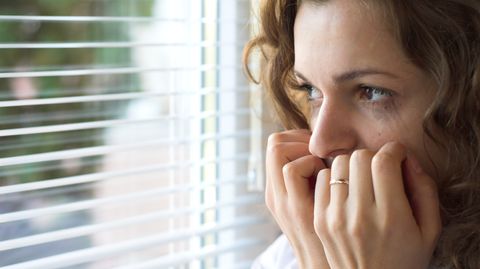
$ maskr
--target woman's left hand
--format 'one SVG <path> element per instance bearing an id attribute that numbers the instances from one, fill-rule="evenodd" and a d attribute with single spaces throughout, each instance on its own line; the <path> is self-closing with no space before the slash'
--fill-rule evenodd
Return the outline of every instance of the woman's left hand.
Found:
<path id="1" fill-rule="evenodd" d="M 436 242 L 441 230 L 441 223 L 438 197 L 435 182 L 421 168 L 413 156 L 407 156 L 405 148 L 400 144 L 392 142 L 383 146 L 376 154 L 366 150 L 357 150 L 351 155 L 342 155 L 335 158 L 331 168 L 321 170 L 317 178 L 314 217 L 315 230 L 322 242 L 329 265 L 333 269 L 357 268 L 372 269 L 424 269 L 428 267 Z M 347 179 L 350 184 L 328 184 L 330 180 Z"/>

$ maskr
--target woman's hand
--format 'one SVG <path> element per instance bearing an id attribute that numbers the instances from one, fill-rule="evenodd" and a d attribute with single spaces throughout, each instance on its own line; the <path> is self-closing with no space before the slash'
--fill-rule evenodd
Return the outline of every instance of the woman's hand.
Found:
<path id="1" fill-rule="evenodd" d="M 266 164 L 267 177 L 265 198 L 267 206 L 285 235 L 289 240 L 301 268 L 316 269 L 329 269 L 323 250 L 321 242 L 314 230 L 313 217 L 315 184 L 317 173 L 326 166 L 321 159 L 310 154 L 308 147 L 311 134 L 309 130 L 292 130 L 274 134 L 269 137 L 267 149 Z"/>
<path id="2" fill-rule="evenodd" d="M 360 269 L 397 269 L 424 269 L 428 267 L 441 227 L 438 198 L 434 180 L 424 173 L 413 156 L 408 156 L 403 146 L 397 143 L 387 143 L 375 154 L 366 150 L 357 150 L 350 156 L 346 155 L 336 156 L 331 169 L 322 169 L 318 175 L 315 197 L 315 216 L 314 222 L 315 230 L 322 242 L 331 269 L 355 268 Z M 328 184 L 332 180 L 347 179 L 350 184 Z"/>

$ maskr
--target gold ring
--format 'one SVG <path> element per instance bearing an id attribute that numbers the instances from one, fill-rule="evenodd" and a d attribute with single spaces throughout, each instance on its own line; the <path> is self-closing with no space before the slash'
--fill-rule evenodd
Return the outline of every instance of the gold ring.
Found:
<path id="1" fill-rule="evenodd" d="M 348 185 L 349 183 L 350 182 L 346 179 L 340 178 L 342 179 L 332 180 L 328 183 L 331 185 L 338 184 L 344 184 Z"/>

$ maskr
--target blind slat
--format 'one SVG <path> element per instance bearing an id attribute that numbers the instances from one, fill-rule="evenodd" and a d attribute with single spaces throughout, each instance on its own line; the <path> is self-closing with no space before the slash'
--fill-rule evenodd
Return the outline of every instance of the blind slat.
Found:
<path id="1" fill-rule="evenodd" d="M 184 208 L 180 208 L 168 211 L 157 212 L 145 214 L 110 222 L 82 226 L 80 227 L 62 230 L 24 237 L 10 240 L 0 241 L 0 251 L 4 251 L 14 249 L 42 244 L 62 240 L 83 236 L 93 235 L 96 233 L 108 230 L 115 229 L 137 224 L 144 224 L 150 222 L 183 215 L 186 215 L 211 209 L 219 209 L 231 206 L 234 206 L 238 208 L 249 205 L 258 203 L 258 197 L 252 197 L 245 197 L 229 202 L 221 202 L 215 205 L 202 205 L 194 207 Z M 245 183 L 241 180 L 226 182 L 222 182 L 223 185 Z M 216 184 L 208 184 L 214 186 Z"/>
<path id="2" fill-rule="evenodd" d="M 188 263 L 188 262 L 212 256 L 218 256 L 221 254 L 229 252 L 240 251 L 252 247 L 261 245 L 265 243 L 263 240 L 249 239 L 243 239 L 235 243 L 222 245 L 218 246 L 214 246 L 206 247 L 200 250 L 186 253 L 180 253 L 173 255 L 156 259 L 154 260 L 132 265 L 118 267 L 115 269 L 151 269 L 164 268 L 172 266 L 179 266 Z M 237 266 L 228 269 L 250 268 L 245 264 L 241 266 Z"/>
<path id="3" fill-rule="evenodd" d="M 23 192 L 28 192 L 37 191 L 60 187 L 65 187 L 78 188 L 75 185 L 91 183 L 102 181 L 112 180 L 118 178 L 136 175 L 139 176 L 143 174 L 159 172 L 173 171 L 195 166 L 201 167 L 211 164 L 219 164 L 223 162 L 234 162 L 232 161 L 242 162 L 249 161 L 249 158 L 254 158 L 259 156 L 240 154 L 231 157 L 211 158 L 206 158 L 195 161 L 190 161 L 170 163 L 165 163 L 124 170 L 93 173 L 54 179 L 40 179 L 37 181 L 26 183 L 16 184 L 0 187 L 0 195 L 14 195 Z M 100 165 L 102 161 L 94 160 L 85 161 L 86 165 Z M 2 173 L 1 175 L 17 176 L 19 174 L 13 173 Z M 53 166 L 45 166 L 46 169 L 53 170 L 59 165 Z M 249 180 L 253 180 L 254 173 L 249 172 Z M 52 193 L 57 193 L 60 191 L 52 191 Z M 11 196 L 7 199 L 12 199 Z M 41 169 L 40 171 L 45 171 Z"/>
<path id="4" fill-rule="evenodd" d="M 8 213 L 0 215 L 0 223 L 12 222 L 20 220 L 29 219 L 46 215 L 66 213 L 71 212 L 90 209 L 93 208 L 110 204 L 123 203 L 138 199 L 143 198 L 153 197 L 164 193 L 166 191 L 163 189 L 159 189 L 155 190 L 152 190 L 116 196 L 114 197 L 93 199 L 85 201 L 71 203 L 48 207 L 46 208 L 34 209 L 22 211 L 17 211 L 12 213 Z"/>
<path id="5" fill-rule="evenodd" d="M 0 79 L 5 78 L 42 77 L 55 77 L 78 76 L 108 75 L 132 74 L 150 72 L 170 72 L 201 71 L 205 71 L 221 69 L 223 70 L 228 69 L 241 69 L 241 66 L 229 66 L 207 65 L 201 65 L 197 66 L 173 67 L 131 67 L 109 68 L 80 69 L 68 70 L 37 71 L 13 72 L 4 72 L 0 73 Z"/>
<path id="6" fill-rule="evenodd" d="M 241 132 L 237 132 L 229 134 L 225 134 L 203 135 L 199 138 L 179 139 L 160 139 L 143 142 L 124 145 L 114 145 L 102 146 L 51 152 L 27 155 L 15 157 L 1 158 L 0 161 L 0 167 L 5 166 L 28 164 L 51 161 L 55 161 L 74 158 L 79 158 L 95 156 L 100 156 L 116 152 L 120 152 L 155 146 L 170 145 L 174 144 L 175 145 L 186 144 L 194 142 L 200 142 L 208 140 L 216 139 L 220 140 L 234 138 L 245 138 L 252 134 L 250 131 L 245 131 Z"/>
<path id="7" fill-rule="evenodd" d="M 167 242 L 176 241 L 215 232 L 219 232 L 223 230 L 244 228 L 253 225 L 263 223 L 266 219 L 257 217 L 246 217 L 248 218 L 239 219 L 229 222 L 214 225 L 210 225 L 190 230 L 186 230 L 182 233 L 170 234 L 151 235 L 144 238 L 130 240 L 119 243 L 96 247 L 83 250 L 75 251 L 64 254 L 44 258 L 9 266 L 3 267 L 3 269 L 43 269 L 45 268 L 54 269 L 99 260 L 103 258 L 139 250 L 152 246 L 155 246 Z"/>
<path id="8" fill-rule="evenodd" d="M 242 116 L 250 114 L 250 109 L 246 108 L 240 108 L 234 111 L 214 111 L 204 112 L 194 115 L 181 115 L 166 116 L 143 119 L 127 119 L 117 120 L 95 121 L 89 122 L 42 126 L 0 130 L 0 137 L 37 134 L 57 132 L 73 131 L 102 128 L 108 128 L 116 126 L 132 124 L 154 122 L 161 121 L 184 120 L 198 119 L 199 120 L 210 117 L 221 117 L 233 115 Z"/>
<path id="9" fill-rule="evenodd" d="M 150 47 L 193 47 L 197 48 L 206 47 L 214 47 L 243 46 L 242 44 L 234 43 L 203 42 L 197 43 L 180 42 L 174 43 L 142 42 L 73 42 L 41 43 L 0 43 L 0 49 L 71 49 L 94 48 L 127 48 Z"/>
<path id="10" fill-rule="evenodd" d="M 0 195 L 10 194 L 22 192 L 39 190 L 51 188 L 68 186 L 78 184 L 82 184 L 122 177 L 131 175 L 165 171 L 168 170 L 173 170 L 190 166 L 197 165 L 202 166 L 211 163 L 216 163 L 224 161 L 243 160 L 247 160 L 247 155 L 237 156 L 229 158 L 206 159 L 197 161 L 188 161 L 180 163 L 170 163 L 147 166 L 139 168 L 110 172 L 101 172 L 63 178 L 39 181 L 30 183 L 17 184 L 9 186 L 0 187 Z"/>
<path id="11" fill-rule="evenodd" d="M 119 268 L 162 268 L 197 262 L 208 262 L 205 257 L 217 257 L 227 252 L 238 251 L 246 263 L 238 264 L 236 255 L 226 257 L 232 268 L 249 264 L 246 249 L 265 245 L 266 234 L 254 231 L 269 220 L 250 208 L 264 203 L 263 194 L 248 192 L 247 183 L 252 180 L 247 161 L 261 153 L 251 151 L 248 138 L 260 135 L 251 129 L 250 88 L 243 75 L 239 60 L 249 26 L 250 0 L 213 1 L 176 1 L 166 2 L 153 0 L 150 4 L 93 3 L 89 5 L 64 4 L 48 11 L 49 16 L 42 16 L 46 11 L 40 3 L 27 13 L 12 5 L 11 14 L 0 15 L 0 22 L 20 34 L 4 36 L 0 44 L 0 52 L 11 55 L 0 72 L 0 82 L 10 89 L 0 97 L 0 109 L 6 113 L 0 119 L 0 139 L 5 138 L 4 158 L 0 158 L 0 177 L 6 186 L 0 187 L 0 193 L 8 204 L 7 213 L 0 214 L 0 224 L 15 231 L 10 240 L 0 240 L 0 250 L 20 255 L 4 262 L 13 264 L 3 268 L 62 268 L 72 266 L 103 266 L 102 262 L 117 261 Z M 134 190 L 128 189 L 131 178 L 149 182 Z M 110 214 L 111 208 L 123 208 L 128 205 L 123 218 Z M 205 242 L 223 242 L 224 236 L 232 239 L 228 244 L 203 247 Z M 56 222 L 40 227 L 44 218 Z M 114 228 L 119 236 L 106 238 Z M 132 163 L 121 159 L 125 155 L 136 160 Z M 138 259 L 158 250 L 158 255 Z M 57 246 L 43 253 L 44 246 Z M 135 230 L 135 234 L 121 233 L 125 230 Z M 144 224 L 157 230 L 143 229 Z M 136 154 L 148 160 L 144 163 Z"/>
<path id="12" fill-rule="evenodd" d="M 7 15 L 0 15 L 0 21 L 38 21 L 61 22 L 136 22 L 140 23 L 157 22 L 189 23 L 193 24 L 196 23 L 216 23 L 218 24 L 227 23 L 244 24 L 248 22 L 247 20 L 233 20 L 223 19 L 223 20 L 208 18 L 170 18 L 148 17 L 122 16 L 55 16 L 51 16 Z"/>
<path id="13" fill-rule="evenodd" d="M 244 88 L 239 87 L 235 89 L 222 89 L 211 87 L 207 87 L 196 90 L 181 91 L 180 89 L 176 91 L 152 92 L 130 93 L 109 94 L 99 95 L 78 96 L 36 99 L 0 101 L 0 108 L 13 107 L 48 105 L 62 104 L 79 103 L 90 102 L 111 101 L 128 100 L 141 99 L 155 97 L 166 97 L 190 95 L 194 96 L 205 95 L 215 93 L 219 94 L 240 93 L 245 93 L 250 91 L 250 89 L 243 87 Z"/>

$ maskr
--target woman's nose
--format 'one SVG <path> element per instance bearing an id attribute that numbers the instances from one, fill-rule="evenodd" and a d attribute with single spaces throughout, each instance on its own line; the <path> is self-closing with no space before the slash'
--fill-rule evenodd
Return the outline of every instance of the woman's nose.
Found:
<path id="1" fill-rule="evenodd" d="M 309 144 L 309 149 L 312 155 L 325 159 L 333 158 L 338 155 L 351 153 L 354 150 L 357 143 L 357 137 L 354 119 L 352 117 L 351 108 L 347 105 L 331 99 L 325 99 L 317 112 L 313 116 L 311 130 L 312 128 L 312 135 Z"/>

